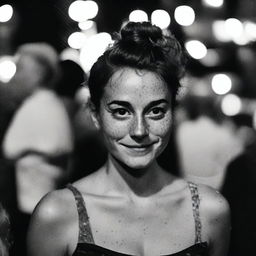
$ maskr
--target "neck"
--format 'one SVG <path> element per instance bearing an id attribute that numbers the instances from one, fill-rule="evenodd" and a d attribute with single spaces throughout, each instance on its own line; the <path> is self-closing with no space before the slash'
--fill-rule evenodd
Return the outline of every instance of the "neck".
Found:
<path id="1" fill-rule="evenodd" d="M 147 197 L 157 193 L 158 192 L 163 189 L 166 185 L 170 183 L 170 176 L 160 167 L 156 161 L 148 167 L 144 169 L 132 169 L 119 163 L 118 161 L 111 156 L 109 156 L 106 168 L 106 174 L 111 184 L 111 186 L 114 190 L 120 192 L 118 193 L 126 194 L 131 197 Z"/>

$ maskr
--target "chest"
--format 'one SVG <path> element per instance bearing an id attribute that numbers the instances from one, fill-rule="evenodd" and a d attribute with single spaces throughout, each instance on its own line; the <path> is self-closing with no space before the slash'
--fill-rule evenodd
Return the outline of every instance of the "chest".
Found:
<path id="1" fill-rule="evenodd" d="M 91 204 L 88 202 L 87 212 L 88 212 L 91 230 L 95 244 L 116 251 L 134 255 L 165 255 L 179 251 L 193 244 L 195 240 L 194 222 L 191 202 L 175 200 L 161 200 L 150 202 L 129 203 L 121 202 L 112 202 L 111 207 L 109 203 L 101 202 Z"/>

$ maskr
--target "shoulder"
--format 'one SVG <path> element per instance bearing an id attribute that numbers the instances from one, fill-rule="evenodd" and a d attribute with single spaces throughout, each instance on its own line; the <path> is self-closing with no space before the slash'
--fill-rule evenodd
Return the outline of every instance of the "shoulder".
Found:
<path id="1" fill-rule="evenodd" d="M 230 209 L 229 210 L 229 205 L 227 201 L 222 195 L 220 192 L 208 186 L 204 185 L 197 185 L 198 187 L 200 202 L 200 207 L 201 211 L 211 218 L 215 218 L 217 216 L 222 216 L 229 215 Z"/>
<path id="2" fill-rule="evenodd" d="M 209 241 L 213 244 L 217 244 L 220 236 L 222 236 L 223 242 L 228 244 L 229 237 L 231 228 L 230 223 L 230 208 L 228 203 L 226 199 L 222 196 L 220 192 L 208 186 L 204 185 L 198 185 L 199 197 L 200 202 L 199 209 L 201 222 L 203 227 L 202 229 L 202 233 L 204 240 Z"/>
<path id="3" fill-rule="evenodd" d="M 44 196 L 40 201 L 36 207 L 33 214 L 33 217 L 38 219 L 47 223 L 55 222 L 57 220 L 63 219 L 70 215 L 75 209 L 75 201 L 73 197 L 71 192 L 67 189 L 63 189 L 59 190 L 53 191 Z"/>
<path id="4" fill-rule="evenodd" d="M 199 208 L 201 223 L 202 227 L 201 232 L 203 241 L 207 241 L 212 255 L 225 255 L 227 254 L 230 237 L 231 226 L 230 223 L 230 209 L 228 203 L 224 197 L 216 190 L 212 188 L 205 185 L 198 185 L 199 197 L 200 201 Z"/>
<path id="5" fill-rule="evenodd" d="M 74 198 L 71 192 L 66 189 L 54 191 L 44 196 L 34 210 L 30 223 L 27 239 L 30 255 L 66 255 L 67 250 L 73 251 L 76 245 L 78 236 L 78 231 L 77 212 Z M 69 230 L 69 232 L 65 231 Z"/>

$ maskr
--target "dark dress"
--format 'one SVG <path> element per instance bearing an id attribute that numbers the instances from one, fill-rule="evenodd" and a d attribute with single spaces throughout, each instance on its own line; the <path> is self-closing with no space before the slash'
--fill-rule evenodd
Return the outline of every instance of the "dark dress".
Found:
<path id="1" fill-rule="evenodd" d="M 240 256 L 255 255 L 256 229 L 256 156 L 256 140 L 254 143 L 247 147 L 243 153 L 231 161 L 227 168 L 224 183 L 221 191 L 222 193 L 229 203 L 231 212 L 231 236 L 228 256 Z"/>
<path id="2" fill-rule="evenodd" d="M 72 185 L 68 185 L 67 188 L 73 192 L 76 202 L 78 212 L 79 220 L 79 234 L 78 243 L 76 248 L 72 256 L 104 256 L 133 256 L 118 252 L 96 245 L 94 241 L 90 226 L 89 219 L 83 198 L 81 193 Z M 193 183 L 189 182 L 188 185 L 191 193 L 193 213 L 195 222 L 195 244 L 179 252 L 171 254 L 165 256 L 208 256 L 208 246 L 207 242 L 201 242 L 201 224 L 199 212 L 199 205 L 200 201 L 197 186 Z"/>

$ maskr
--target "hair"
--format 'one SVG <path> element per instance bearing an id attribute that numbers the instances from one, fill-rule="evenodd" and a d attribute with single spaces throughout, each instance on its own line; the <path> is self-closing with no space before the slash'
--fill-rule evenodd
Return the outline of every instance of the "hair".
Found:
<path id="1" fill-rule="evenodd" d="M 103 55 L 99 57 L 92 67 L 89 75 L 88 84 L 91 96 L 91 101 L 97 110 L 100 105 L 100 101 L 104 91 L 104 88 L 114 73 L 119 69 L 126 67 L 142 70 L 143 69 L 153 72 L 159 76 L 167 85 L 172 95 L 172 104 L 173 110 L 176 103 L 176 97 L 180 84 L 180 80 L 184 74 L 186 61 L 186 55 L 177 39 L 171 34 L 165 36 L 160 28 L 148 22 L 129 22 L 121 30 L 119 34 L 116 34 L 116 39 L 112 45 L 107 48 Z"/>

